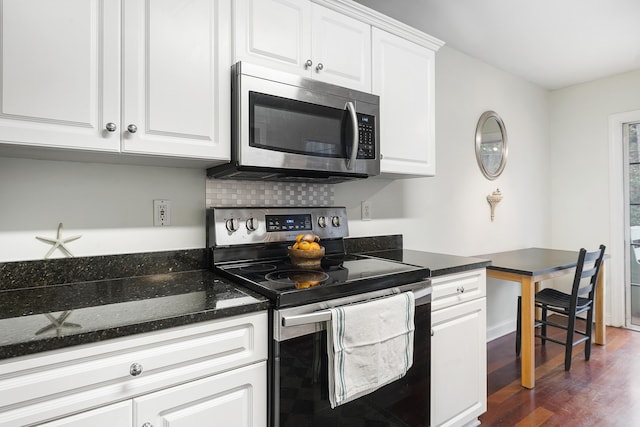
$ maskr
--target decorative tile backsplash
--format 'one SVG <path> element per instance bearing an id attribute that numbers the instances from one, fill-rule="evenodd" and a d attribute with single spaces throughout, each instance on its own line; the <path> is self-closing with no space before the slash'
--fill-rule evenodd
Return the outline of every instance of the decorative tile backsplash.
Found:
<path id="1" fill-rule="evenodd" d="M 267 181 L 253 181 L 206 179 L 206 207 L 253 206 L 331 206 L 334 202 L 334 191 L 332 184 L 300 183 L 277 182 Z"/>

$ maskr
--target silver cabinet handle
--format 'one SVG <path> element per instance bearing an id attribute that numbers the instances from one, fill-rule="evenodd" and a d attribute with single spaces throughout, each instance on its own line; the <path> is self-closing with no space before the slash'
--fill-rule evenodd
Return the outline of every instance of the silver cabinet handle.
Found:
<path id="1" fill-rule="evenodd" d="M 356 111 L 353 102 L 350 101 L 346 103 L 346 108 L 349 112 L 353 128 L 353 132 L 352 149 L 351 155 L 346 164 L 348 170 L 353 170 L 358 151 L 359 130 L 358 125 Z"/>
<path id="2" fill-rule="evenodd" d="M 142 373 L 143 369 L 141 364 L 137 363 L 133 363 L 130 367 L 130 375 L 136 377 L 134 376 L 138 376 Z"/>
<path id="3" fill-rule="evenodd" d="M 323 70 L 324 67 L 322 63 L 318 63 L 318 66 L 317 64 L 316 69 L 318 72 Z"/>
<path id="4" fill-rule="evenodd" d="M 462 286 L 461 286 L 457 288 L 457 292 L 460 293 L 464 293 L 465 291 L 464 287 Z"/>
<path id="5" fill-rule="evenodd" d="M 434 331 L 435 330 L 431 329 L 430 334 L 433 338 L 434 335 Z"/>
<path id="6" fill-rule="evenodd" d="M 305 69 L 306 69 L 310 68 L 313 64 L 312 60 L 308 59 L 305 63 L 304 66 L 305 64 Z"/>
<path id="7" fill-rule="evenodd" d="M 127 126 L 127 128 L 128 132 L 132 133 L 132 134 L 137 132 L 137 126 L 133 124 L 131 124 Z"/>
<path id="8" fill-rule="evenodd" d="M 107 123 L 105 127 L 108 132 L 115 132 L 117 129 L 117 125 L 114 123 L 111 122 Z"/>

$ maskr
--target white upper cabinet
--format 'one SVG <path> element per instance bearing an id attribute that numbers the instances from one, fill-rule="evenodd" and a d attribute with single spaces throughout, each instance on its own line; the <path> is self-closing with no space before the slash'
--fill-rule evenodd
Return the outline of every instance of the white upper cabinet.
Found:
<path id="1" fill-rule="evenodd" d="M 222 14 L 220 9 L 224 3 L 213 0 L 127 0 L 124 4 L 124 40 L 122 150 L 128 153 L 155 154 L 208 158 L 229 158 L 230 95 L 230 52 L 224 47 L 229 37 L 228 23 L 229 9 Z"/>
<path id="2" fill-rule="evenodd" d="M 435 107 L 434 92 L 435 54 L 433 50 L 377 28 L 373 28 L 372 36 L 373 40 L 373 92 L 380 96 L 380 112 L 381 174 L 393 177 L 412 176 L 435 176 Z"/>
<path id="3" fill-rule="evenodd" d="M 87 148 L 93 150 L 120 151 L 120 137 L 104 130 L 107 122 L 120 123 L 120 2 L 116 0 L 68 0 L 62 1 L 40 0 L 3 0 L 0 29 L 2 42 L 2 69 L 0 75 L 0 140 L 17 144 L 64 148 Z"/>
<path id="4" fill-rule="evenodd" d="M 6 0 L 2 2 L 1 26 L 2 48 L 0 144 L 77 149 L 87 152 L 105 151 L 179 158 L 229 160 L 230 155 L 230 76 L 230 0 L 128 0 L 124 2 L 116 0 Z"/>
<path id="5" fill-rule="evenodd" d="M 234 44 L 235 48 L 234 57 L 235 61 L 246 61 L 271 67 L 302 75 L 308 75 L 309 71 L 305 65 L 306 61 L 311 59 L 311 5 L 308 1 L 264 0 L 234 0 Z"/>
<path id="6" fill-rule="evenodd" d="M 234 61 L 246 61 L 285 71 L 306 77 L 366 92 L 371 92 L 371 29 L 370 25 L 322 6 L 306 1 L 268 0 L 235 0 L 234 5 L 234 33 Z"/>
<path id="7" fill-rule="evenodd" d="M 314 79 L 366 92 L 371 92 L 371 26 L 316 4 L 312 4 L 312 60 L 313 64 L 310 68 Z"/>

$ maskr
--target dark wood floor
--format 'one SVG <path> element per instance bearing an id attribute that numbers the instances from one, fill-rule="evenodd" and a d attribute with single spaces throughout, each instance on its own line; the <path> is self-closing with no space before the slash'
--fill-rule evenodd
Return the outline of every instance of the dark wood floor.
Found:
<path id="1" fill-rule="evenodd" d="M 532 390 L 522 389 L 519 378 L 520 358 L 515 356 L 515 333 L 510 334 L 488 343 L 488 410 L 480 419 L 482 426 L 625 426 L 640 426 L 640 333 L 620 328 L 607 327 L 607 342 L 606 346 L 592 345 L 590 362 L 584 361 L 584 344 L 574 347 L 571 372 L 564 372 L 564 347 L 550 342 L 542 347 L 536 338 L 536 387 Z"/>

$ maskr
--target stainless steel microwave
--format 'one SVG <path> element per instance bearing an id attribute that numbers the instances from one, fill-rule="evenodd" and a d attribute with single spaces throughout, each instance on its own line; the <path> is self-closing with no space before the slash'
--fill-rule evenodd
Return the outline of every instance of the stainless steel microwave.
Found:
<path id="1" fill-rule="evenodd" d="M 339 182 L 347 180 L 378 175 L 380 171 L 379 134 L 379 96 L 349 89 L 246 63 L 238 62 L 232 68 L 232 135 L 231 162 L 208 169 L 208 177 L 216 178 L 267 180 Z"/>

